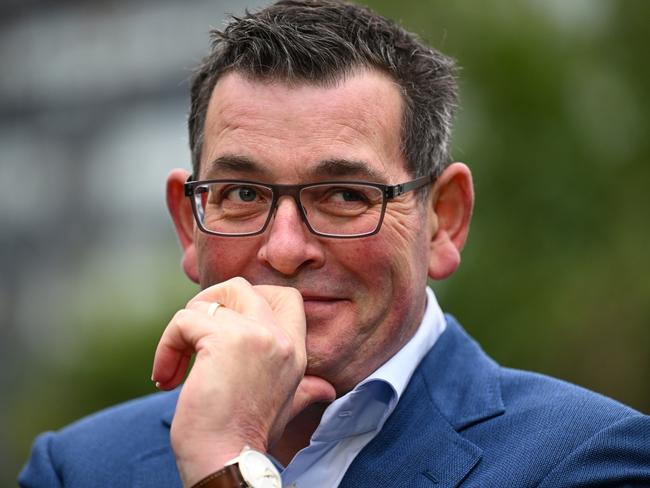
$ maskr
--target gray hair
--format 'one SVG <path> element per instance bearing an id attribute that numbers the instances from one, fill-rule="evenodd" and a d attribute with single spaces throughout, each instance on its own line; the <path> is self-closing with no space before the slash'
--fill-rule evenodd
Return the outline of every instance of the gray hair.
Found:
<path id="1" fill-rule="evenodd" d="M 450 162 L 449 149 L 452 121 L 457 102 L 456 68 L 454 60 L 423 44 L 418 38 L 395 23 L 363 7 L 333 0 L 282 0 L 258 12 L 252 13 L 247 11 L 243 17 L 234 17 L 224 30 L 211 30 L 212 48 L 195 72 L 191 86 L 191 106 L 188 124 L 194 176 L 198 176 L 207 110 L 212 92 L 219 78 L 228 72 L 233 71 L 256 80 L 311 83 L 323 86 L 334 85 L 356 70 L 363 68 L 375 69 L 388 74 L 401 88 L 404 106 L 401 134 L 401 149 L 407 163 L 407 169 L 414 177 L 429 174 L 439 175 Z"/>

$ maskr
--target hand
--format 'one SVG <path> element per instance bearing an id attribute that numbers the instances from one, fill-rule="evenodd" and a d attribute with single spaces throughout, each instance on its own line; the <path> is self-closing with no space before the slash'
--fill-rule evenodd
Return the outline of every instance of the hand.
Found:
<path id="1" fill-rule="evenodd" d="M 189 486 L 223 466 L 225 462 L 237 456 L 245 444 L 263 452 L 280 438 L 288 421 L 310 404 L 321 401 L 332 401 L 335 397 L 335 389 L 324 380 L 316 377 L 304 376 L 306 365 L 305 337 L 306 329 L 302 298 L 299 292 L 292 288 L 265 285 L 253 286 L 242 278 L 235 278 L 203 290 L 185 308 L 176 313 L 164 332 L 156 350 L 152 378 L 162 390 L 172 389 L 179 385 L 184 377 L 192 354 L 196 354 L 195 363 L 182 389 L 171 429 L 171 442 L 184 485 Z M 213 301 L 222 304 L 213 316 L 208 315 L 207 310 Z"/>

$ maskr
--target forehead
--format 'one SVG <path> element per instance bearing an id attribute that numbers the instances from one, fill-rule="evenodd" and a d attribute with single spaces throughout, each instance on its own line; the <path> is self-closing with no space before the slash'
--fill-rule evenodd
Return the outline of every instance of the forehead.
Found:
<path id="1" fill-rule="evenodd" d="M 201 177 L 225 177 L 249 175 L 285 183 L 303 182 L 307 179 L 346 175 L 372 178 L 389 181 L 407 174 L 401 149 L 402 99 L 399 88 L 388 76 L 376 71 L 364 70 L 349 76 L 332 86 L 320 86 L 306 83 L 296 84 L 251 80 L 235 72 L 229 73 L 220 79 L 215 87 L 208 107 L 201 161 Z"/>

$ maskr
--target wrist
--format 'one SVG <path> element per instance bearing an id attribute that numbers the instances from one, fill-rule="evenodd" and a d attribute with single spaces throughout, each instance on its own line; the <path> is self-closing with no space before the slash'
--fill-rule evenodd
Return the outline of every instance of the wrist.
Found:
<path id="1" fill-rule="evenodd" d="M 238 456 L 242 448 L 236 449 L 230 448 L 226 450 L 203 450 L 199 452 L 195 450 L 191 453 L 187 453 L 183 455 L 176 454 L 176 463 L 182 482 L 184 488 L 194 487 L 200 481 L 212 474 L 224 468 L 228 463 Z"/>
<path id="2" fill-rule="evenodd" d="M 175 425 L 172 423 L 171 442 L 182 483 L 185 488 L 192 487 L 201 480 L 221 469 L 240 455 L 246 445 L 265 453 L 266 449 L 253 442 L 244 439 L 240 436 L 236 436 L 223 433 L 217 436 L 203 436 L 196 438 L 181 434 L 178 430 L 174 429 Z"/>
<path id="3" fill-rule="evenodd" d="M 237 465 L 227 465 L 195 483 L 191 488 L 246 488 L 248 486 L 242 477 Z"/>
<path id="4" fill-rule="evenodd" d="M 281 488 L 282 481 L 279 473 L 272 461 L 262 452 L 251 449 L 246 445 L 242 450 L 239 455 L 229 461 L 221 468 L 201 479 L 192 485 L 191 488 Z"/>

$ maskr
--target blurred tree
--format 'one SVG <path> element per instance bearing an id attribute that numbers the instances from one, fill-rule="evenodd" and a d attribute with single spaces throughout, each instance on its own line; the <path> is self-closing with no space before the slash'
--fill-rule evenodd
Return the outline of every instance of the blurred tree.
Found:
<path id="1" fill-rule="evenodd" d="M 650 35 L 646 27 L 650 5 L 644 1 L 546 2 L 532 1 L 446 2 L 371 2 L 372 6 L 402 23 L 460 61 L 462 106 L 455 131 L 454 157 L 468 162 L 474 171 L 477 199 L 474 223 L 461 269 L 445 283 L 434 284 L 444 308 L 455 315 L 497 360 L 507 365 L 540 371 L 584 385 L 646 411 L 650 411 L 650 356 L 647 351 L 650 340 L 650 286 L 648 249 L 650 196 L 645 187 L 650 183 L 648 123 L 650 78 L 647 63 L 641 62 Z"/>
<path id="2" fill-rule="evenodd" d="M 591 388 L 645 411 L 650 411 L 650 326 L 650 228 L 649 224 L 650 140 L 648 133 L 650 71 L 644 50 L 650 43 L 650 3 L 643 0 L 548 1 L 534 0 L 494 0 L 485 2 L 401 1 L 376 0 L 367 4 L 394 19 L 460 61 L 462 105 L 455 130 L 454 157 L 469 163 L 474 172 L 477 198 L 474 224 L 460 270 L 447 282 L 433 284 L 446 311 L 455 314 L 491 355 L 505 365 L 544 372 Z M 162 287 L 160 313 L 145 323 L 128 323 L 129 310 L 106 306 L 95 315 L 102 318 L 83 339 L 85 345 L 63 359 L 47 357 L 24 372 L 22 386 L 12 400 L 7 419 L 9 435 L 20 459 L 25 459 L 33 436 L 44 429 L 54 429 L 93 410 L 154 391 L 148 380 L 152 355 L 162 327 L 191 294 L 191 288 L 164 278 L 166 270 L 152 279 Z M 71 321 L 70 333 L 84 325 Z"/>

